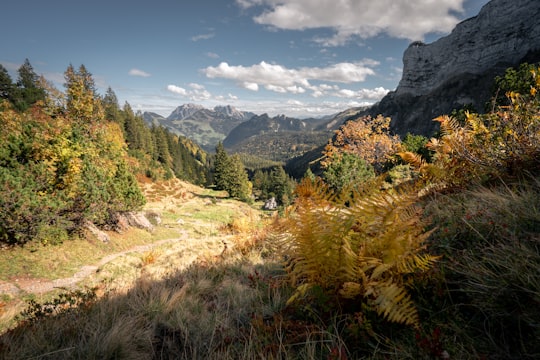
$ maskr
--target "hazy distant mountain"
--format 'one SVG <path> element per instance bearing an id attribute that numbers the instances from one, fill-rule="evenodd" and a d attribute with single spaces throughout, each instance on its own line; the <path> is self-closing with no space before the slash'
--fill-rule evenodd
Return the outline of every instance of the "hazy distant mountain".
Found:
<path id="1" fill-rule="evenodd" d="M 340 113 L 319 118 L 299 119 L 282 115 L 271 117 L 267 114 L 257 115 L 253 113 L 239 110 L 230 105 L 220 106 L 209 109 L 197 104 L 185 104 L 178 107 L 166 118 L 155 113 L 145 112 L 142 117 L 149 124 L 160 125 L 165 127 L 173 133 L 188 137 L 197 143 L 207 151 L 213 151 L 218 142 L 222 141 L 227 149 L 237 152 L 245 152 L 271 159 L 283 161 L 292 156 L 298 156 L 316 147 L 326 143 L 334 131 L 345 121 L 365 108 L 352 108 Z"/>
<path id="2" fill-rule="evenodd" d="M 223 141 L 224 147 L 231 151 L 246 153 L 277 161 L 286 161 L 293 157 L 300 156 L 314 149 L 325 145 L 332 136 L 334 131 L 344 122 L 354 117 L 365 108 L 352 108 L 337 114 L 320 118 L 300 119 L 287 117 L 283 115 L 272 117 L 266 114 L 255 116 L 235 127 Z"/>
<path id="3" fill-rule="evenodd" d="M 142 116 L 146 123 L 150 125 L 154 125 L 158 126 L 162 124 L 166 119 L 162 116 L 158 114 L 151 112 L 144 112 Z"/>
<path id="4" fill-rule="evenodd" d="M 320 120 L 325 120 L 321 124 L 314 129 L 320 131 L 334 131 L 338 129 L 342 124 L 349 120 L 357 118 L 361 112 L 366 110 L 369 107 L 354 107 L 333 115 L 326 117 Z"/>
<path id="5" fill-rule="evenodd" d="M 147 123 L 164 126 L 172 132 L 176 134 L 185 136 L 193 140 L 207 151 L 213 151 L 218 142 L 223 140 L 234 127 L 256 115 L 252 113 L 241 111 L 231 106 L 217 106 L 212 110 L 196 104 L 185 104 L 178 107 L 166 118 L 154 113 L 144 112 L 143 117 Z"/>
<path id="6" fill-rule="evenodd" d="M 200 105 L 189 103 L 190 104 L 185 104 L 177 107 L 167 118 L 167 120 L 181 120 L 187 118 L 197 112 L 201 110 L 206 109 L 201 105 Z"/>

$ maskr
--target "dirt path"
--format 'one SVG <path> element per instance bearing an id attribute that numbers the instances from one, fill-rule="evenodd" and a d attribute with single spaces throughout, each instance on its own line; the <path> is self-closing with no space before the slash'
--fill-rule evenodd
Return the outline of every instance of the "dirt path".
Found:
<path id="1" fill-rule="evenodd" d="M 81 281 L 95 274 L 98 269 L 104 265 L 122 256 L 134 253 L 143 253 L 151 250 L 159 246 L 180 241 L 186 240 L 187 234 L 184 233 L 180 238 L 166 239 L 151 244 L 141 245 L 116 253 L 108 255 L 102 259 L 95 265 L 86 265 L 81 267 L 73 276 L 66 278 L 50 280 L 34 279 L 21 279 L 13 283 L 0 280 L 0 295 L 5 294 L 15 295 L 23 292 L 37 294 L 43 294 L 54 290 L 57 288 L 72 288 Z"/>

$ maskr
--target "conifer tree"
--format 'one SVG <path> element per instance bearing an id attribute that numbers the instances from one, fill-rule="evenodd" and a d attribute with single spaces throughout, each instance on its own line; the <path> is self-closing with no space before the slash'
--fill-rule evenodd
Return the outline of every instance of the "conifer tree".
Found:
<path id="1" fill-rule="evenodd" d="M 230 197 L 238 198 L 242 200 L 248 200 L 251 195 L 252 186 L 248 178 L 247 172 L 238 154 L 236 154 L 230 157 L 226 152 L 221 142 L 220 141 L 216 147 L 216 153 L 214 163 L 214 182 L 218 190 L 223 190 L 227 191 Z"/>
<path id="2" fill-rule="evenodd" d="M 12 100 L 13 99 L 14 85 L 12 79 L 9 74 L 6 68 L 1 64 L 0 65 L 0 99 Z"/>
<path id="3" fill-rule="evenodd" d="M 28 59 L 25 59 L 25 61 L 18 70 L 18 78 L 17 82 L 18 94 L 15 104 L 19 110 L 23 111 L 35 103 L 40 100 L 44 100 L 46 95 L 44 89 L 40 87 L 38 81 L 39 77 L 34 70 Z"/>
<path id="4" fill-rule="evenodd" d="M 117 122 L 123 129 L 124 127 L 124 119 L 121 115 L 121 112 L 117 97 L 111 87 L 109 86 L 103 99 L 103 104 L 106 120 Z"/>
<path id="5" fill-rule="evenodd" d="M 234 154 L 234 155 L 230 157 L 230 161 L 232 173 L 230 184 L 228 189 L 224 189 L 228 191 L 230 197 L 237 198 L 244 201 L 248 201 L 250 198 L 252 190 L 252 186 L 249 181 L 247 172 L 238 154 Z"/>
<path id="6" fill-rule="evenodd" d="M 269 184 L 270 190 L 275 196 L 277 200 L 280 204 L 284 205 L 289 203 L 292 191 L 292 187 L 288 176 L 285 172 L 282 166 L 275 166 L 271 171 L 269 177 Z"/>
<path id="7" fill-rule="evenodd" d="M 326 182 L 332 189 L 338 193 L 345 189 L 352 187 L 356 184 L 364 182 L 368 179 L 374 177 L 375 173 L 373 167 L 360 157 L 354 154 L 345 152 L 339 156 L 336 153 L 331 159 L 323 174 L 323 177 Z"/>
<path id="8" fill-rule="evenodd" d="M 75 120 L 81 124 L 104 120 L 104 115 L 102 105 L 98 95 L 97 95 L 93 78 L 84 65 L 80 66 L 77 72 L 70 63 L 65 73 L 65 82 L 67 101 L 66 105 L 68 114 Z"/>
<path id="9" fill-rule="evenodd" d="M 223 145 L 220 141 L 216 147 L 216 151 L 214 163 L 214 182 L 217 190 L 227 190 L 231 182 L 232 176 L 232 166 L 231 161 L 223 146 Z"/>

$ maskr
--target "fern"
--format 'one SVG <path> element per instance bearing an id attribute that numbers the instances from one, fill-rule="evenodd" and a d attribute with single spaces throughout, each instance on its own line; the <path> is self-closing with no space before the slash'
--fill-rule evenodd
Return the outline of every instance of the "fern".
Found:
<path id="1" fill-rule="evenodd" d="M 371 301 L 377 311 L 377 313 L 392 322 L 403 323 L 409 325 L 418 326 L 419 322 L 417 311 L 412 301 L 405 288 L 392 282 L 386 282 L 372 287 L 367 291 L 366 295 L 370 295 L 374 296 L 374 300 Z"/>
<path id="2" fill-rule="evenodd" d="M 275 232 L 281 241 L 282 249 L 289 258 L 288 270 L 292 283 L 298 287 L 288 303 L 294 302 L 304 297 L 311 287 L 316 286 L 343 299 L 352 299 L 372 306 L 377 312 L 390 321 L 418 325 L 418 316 L 411 298 L 405 293 L 405 276 L 409 273 L 428 270 L 437 257 L 423 253 L 425 241 L 430 233 L 423 231 L 427 224 L 422 219 L 420 210 L 415 204 L 417 197 L 412 190 L 398 193 L 373 191 L 363 193 L 355 192 L 352 196 L 335 197 L 321 181 L 304 180 L 297 190 L 298 198 L 286 217 L 275 225 Z"/>

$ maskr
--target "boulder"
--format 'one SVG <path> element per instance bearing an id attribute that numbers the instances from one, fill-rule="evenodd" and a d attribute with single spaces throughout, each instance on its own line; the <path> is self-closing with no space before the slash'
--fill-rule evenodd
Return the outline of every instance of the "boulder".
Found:
<path id="1" fill-rule="evenodd" d="M 271 197 L 270 199 L 266 200 L 263 206 L 263 209 L 266 210 L 276 210 L 278 206 L 277 202 L 275 198 L 276 197 Z"/>
<path id="2" fill-rule="evenodd" d="M 96 225 L 89 221 L 85 221 L 84 228 L 99 240 L 105 243 L 109 243 L 110 239 L 109 235 L 104 232 L 98 228 L 97 229 Z"/>

